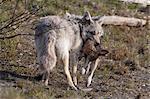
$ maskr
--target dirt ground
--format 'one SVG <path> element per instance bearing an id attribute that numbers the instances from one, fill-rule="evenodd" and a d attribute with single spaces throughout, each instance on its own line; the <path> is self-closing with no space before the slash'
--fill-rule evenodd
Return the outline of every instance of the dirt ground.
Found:
<path id="1" fill-rule="evenodd" d="M 25 67 L 21 67 L 22 69 L 23 70 L 18 71 L 18 67 L 12 66 L 7 66 L 7 70 L 6 68 L 1 68 L 0 73 L 0 85 L 1 99 L 31 99 L 51 99 L 55 98 L 82 99 L 134 99 L 149 99 L 150 97 L 150 73 L 148 72 L 137 69 L 133 69 L 128 71 L 124 70 L 120 71 L 116 69 L 116 71 L 107 70 L 112 68 L 110 67 L 102 67 L 105 66 L 101 64 L 96 71 L 92 84 L 92 85 L 89 87 L 93 89 L 90 91 L 75 91 L 69 88 L 67 82 L 62 69 L 60 68 L 56 70 L 56 68 L 52 74 L 51 74 L 49 86 L 45 86 L 34 78 L 34 69 L 29 68 Z M 84 77 L 80 75 L 78 76 L 79 82 L 79 86 L 85 88 L 86 81 L 85 77 Z"/>

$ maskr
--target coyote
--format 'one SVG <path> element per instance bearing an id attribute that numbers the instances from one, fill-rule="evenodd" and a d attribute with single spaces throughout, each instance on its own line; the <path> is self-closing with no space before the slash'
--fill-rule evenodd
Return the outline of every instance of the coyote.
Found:
<path id="1" fill-rule="evenodd" d="M 67 77 L 68 83 L 70 86 L 76 90 L 78 90 L 77 83 L 77 79 L 76 75 L 77 69 L 78 60 L 75 60 L 75 65 L 73 65 L 73 80 L 72 78 L 69 69 L 69 57 L 71 53 L 74 53 L 75 59 L 78 59 L 78 57 L 80 54 L 80 50 L 81 50 L 84 43 L 90 36 L 91 39 L 91 37 L 98 43 L 100 43 L 100 38 L 103 34 L 103 30 L 101 25 L 102 25 L 99 17 L 93 19 L 88 11 L 86 12 L 85 12 L 83 16 L 77 16 L 69 14 L 66 14 L 65 17 L 55 16 L 48 16 L 40 18 L 38 23 L 35 29 L 35 43 L 37 55 L 37 59 L 40 66 L 40 68 L 42 71 L 43 76 L 42 77 L 42 81 L 46 84 L 44 85 L 48 85 L 49 77 L 50 73 L 55 66 L 57 61 L 62 61 L 64 66 L 64 70 Z"/>

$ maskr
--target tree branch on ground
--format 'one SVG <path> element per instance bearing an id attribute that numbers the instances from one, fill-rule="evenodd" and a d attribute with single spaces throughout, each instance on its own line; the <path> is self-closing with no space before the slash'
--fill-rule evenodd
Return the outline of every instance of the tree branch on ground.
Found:
<path id="1" fill-rule="evenodd" d="M 104 23 L 102 24 L 108 25 L 106 24 L 115 25 L 121 25 L 134 26 L 141 26 L 146 25 L 147 21 L 143 19 L 134 18 L 128 17 L 114 16 L 103 16 L 103 18 L 102 16 L 100 20 Z"/>
<path id="2" fill-rule="evenodd" d="M 128 2 L 141 4 L 146 6 L 149 5 L 150 5 L 150 0 L 119 0 L 121 1 Z"/>

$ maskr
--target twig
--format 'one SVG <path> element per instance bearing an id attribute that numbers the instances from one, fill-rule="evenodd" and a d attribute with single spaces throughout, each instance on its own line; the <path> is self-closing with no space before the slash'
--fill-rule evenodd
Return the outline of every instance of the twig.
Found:
<path id="1" fill-rule="evenodd" d="M 16 25 L 21 25 L 19 24 L 27 20 L 31 17 L 29 14 L 30 13 L 24 13 L 20 15 L 15 18 L 14 21 L 8 20 L 10 22 L 7 23 L 6 21 L 7 24 L 1 27 L 3 28 L 0 28 L 1 34 L 3 34 L 10 31 L 11 30 L 8 30 L 8 29 L 12 28 L 11 31 L 12 30 L 16 29 L 18 28 L 13 28 L 12 27 Z M 4 31 L 2 30 L 7 29 L 8 31 Z M 13 20 L 13 19 L 12 18 L 12 20 Z"/>
<path id="2" fill-rule="evenodd" d="M 17 0 L 15 6 L 12 16 L 12 19 L 14 18 L 16 10 L 18 6 L 19 0 Z M 13 21 L 14 20 L 12 20 L 12 21 Z"/>

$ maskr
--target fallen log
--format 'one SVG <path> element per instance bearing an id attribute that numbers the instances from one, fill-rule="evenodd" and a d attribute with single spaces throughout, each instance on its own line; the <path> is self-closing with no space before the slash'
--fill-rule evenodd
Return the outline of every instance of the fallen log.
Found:
<path id="1" fill-rule="evenodd" d="M 138 3 L 146 6 L 149 5 L 150 5 L 150 0 L 119 0 L 121 1 L 134 3 Z"/>
<path id="2" fill-rule="evenodd" d="M 141 26 L 146 25 L 147 21 L 147 19 L 143 20 L 145 19 L 141 19 L 130 17 L 115 16 L 96 16 L 91 18 L 94 20 L 99 20 L 102 24 L 107 25 L 120 25 L 135 26 Z M 65 18 L 70 19 L 74 19 L 81 20 L 82 18 L 82 16 L 72 14 L 68 13 L 66 13 Z"/>
<path id="3" fill-rule="evenodd" d="M 143 19 L 133 18 L 128 17 L 114 16 L 102 16 L 100 19 L 101 22 L 102 20 L 103 24 L 108 25 L 108 24 L 113 25 L 121 25 L 134 26 L 141 26 L 146 25 L 147 21 Z"/>

